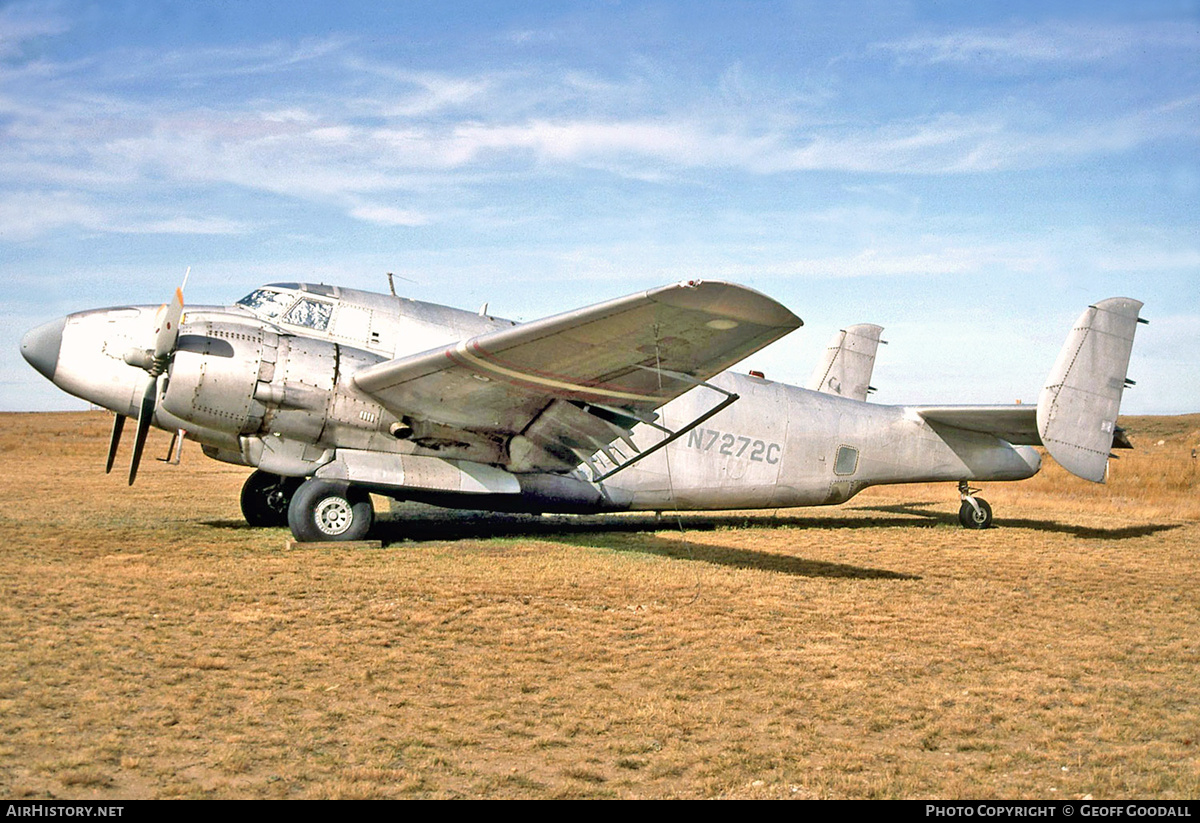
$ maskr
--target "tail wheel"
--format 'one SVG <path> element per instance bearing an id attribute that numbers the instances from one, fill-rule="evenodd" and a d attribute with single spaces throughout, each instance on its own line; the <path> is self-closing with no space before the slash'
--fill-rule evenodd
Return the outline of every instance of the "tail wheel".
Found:
<path id="1" fill-rule="evenodd" d="M 364 538 L 373 524 L 374 513 L 368 492 L 344 482 L 312 478 L 301 484 L 292 497 L 287 516 L 288 525 L 296 539 L 303 542 L 334 541 L 350 541 Z"/>
<path id="2" fill-rule="evenodd" d="M 959 512 L 959 520 L 964 528 L 973 529 L 985 529 L 991 527 L 993 518 L 991 507 L 984 499 L 976 497 L 968 497 L 963 500 Z"/>
<path id="3" fill-rule="evenodd" d="M 248 524 L 257 527 L 282 527 L 288 525 L 288 511 L 291 499 L 304 478 L 285 477 L 260 470 L 251 474 L 243 485 L 240 498 L 241 510 Z"/>

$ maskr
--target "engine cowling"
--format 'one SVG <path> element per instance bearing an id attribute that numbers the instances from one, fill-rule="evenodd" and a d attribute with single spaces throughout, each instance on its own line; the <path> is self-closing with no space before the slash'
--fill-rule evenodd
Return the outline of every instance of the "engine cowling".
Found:
<path id="1" fill-rule="evenodd" d="M 282 335 L 259 326 L 219 321 L 202 321 L 188 325 L 179 338 L 162 407 L 171 414 L 195 425 L 236 435 L 267 433 L 312 442 L 318 441 L 326 427 L 340 359 L 337 345 L 328 341 Z"/>
<path id="2" fill-rule="evenodd" d="M 390 451 L 401 447 L 387 429 L 396 420 L 375 401 L 352 388 L 348 375 L 383 359 L 378 355 L 344 348 L 331 341 L 281 333 L 260 326 L 219 319 L 197 320 L 186 325 L 179 338 L 160 408 L 176 427 L 190 426 L 197 439 L 239 456 L 231 462 L 262 466 L 265 460 L 275 473 L 304 475 L 326 458 L 325 450 L 337 447 Z"/>
<path id="3" fill-rule="evenodd" d="M 264 338 L 267 333 L 259 326 L 218 321 L 199 321 L 186 325 L 178 339 L 166 389 L 162 398 L 162 408 L 173 415 L 197 426 L 237 435 L 256 430 L 260 427 L 265 410 L 262 404 L 253 398 L 263 364 Z"/>
<path id="4" fill-rule="evenodd" d="M 297 336 L 282 336 L 268 333 L 264 341 L 262 360 L 253 397 L 265 410 L 260 423 L 262 432 L 308 442 L 318 442 L 326 428 L 339 367 L 339 347 L 332 342 Z"/>

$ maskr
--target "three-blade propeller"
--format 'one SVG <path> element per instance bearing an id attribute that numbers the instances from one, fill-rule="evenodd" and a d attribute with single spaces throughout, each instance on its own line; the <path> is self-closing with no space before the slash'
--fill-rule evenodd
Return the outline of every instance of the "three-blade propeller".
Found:
<path id="1" fill-rule="evenodd" d="M 182 287 L 177 288 L 171 302 L 160 307 L 155 315 L 153 349 L 133 349 L 124 356 L 126 362 L 144 369 L 148 375 L 140 403 L 128 478 L 129 485 L 134 484 L 150 426 L 153 420 L 158 398 L 165 389 L 167 373 L 179 334 L 179 327 L 183 313 Z M 118 414 L 115 419 L 106 464 L 106 473 L 111 471 L 124 426 L 125 416 Z"/>

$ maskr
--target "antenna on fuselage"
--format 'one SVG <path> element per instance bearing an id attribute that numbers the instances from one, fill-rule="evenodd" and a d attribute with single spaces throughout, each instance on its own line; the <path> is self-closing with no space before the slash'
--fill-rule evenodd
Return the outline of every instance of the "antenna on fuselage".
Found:
<path id="1" fill-rule="evenodd" d="M 397 296 L 394 285 L 394 276 L 392 272 L 387 272 L 387 276 L 389 285 L 390 292 L 393 297 Z"/>

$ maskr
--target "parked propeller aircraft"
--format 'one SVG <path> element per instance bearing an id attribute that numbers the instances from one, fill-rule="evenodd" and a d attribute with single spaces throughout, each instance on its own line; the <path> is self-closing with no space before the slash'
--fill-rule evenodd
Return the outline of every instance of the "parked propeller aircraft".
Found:
<path id="1" fill-rule="evenodd" d="M 299 541 L 363 538 L 374 522 L 369 493 L 451 507 L 507 511 L 588 513 L 634 510 L 775 508 L 843 503 L 868 485 L 955 481 L 961 494 L 960 522 L 970 529 L 992 525 L 992 509 L 969 484 L 1030 478 L 1041 467 L 1040 445 L 1072 474 L 1103 483 L 1111 448 L 1131 448 L 1116 422 L 1141 302 L 1117 297 L 1088 306 L 1071 331 L 1036 405 L 896 406 L 865 403 L 881 329 L 872 325 L 852 326 L 835 336 L 806 389 L 725 370 L 803 324 L 789 309 L 750 288 L 719 282 L 684 281 L 524 324 L 404 298 L 326 285 L 279 283 L 258 288 L 232 306 L 184 308 L 181 289 L 166 306 L 111 308 L 75 313 L 27 332 L 21 353 L 33 367 L 65 391 L 116 412 L 105 470 L 111 470 L 127 417 L 137 421 L 127 482 L 134 482 L 150 425 L 187 434 L 210 458 L 255 468 L 240 493 L 242 512 L 253 526 L 288 525 Z"/>

